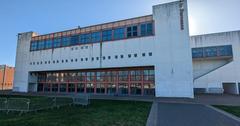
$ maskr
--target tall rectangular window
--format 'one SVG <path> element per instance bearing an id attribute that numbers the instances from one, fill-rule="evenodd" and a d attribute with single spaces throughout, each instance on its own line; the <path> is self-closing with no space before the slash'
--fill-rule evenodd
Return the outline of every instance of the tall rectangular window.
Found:
<path id="1" fill-rule="evenodd" d="M 37 43 L 38 45 L 37 41 L 32 41 L 31 44 L 31 48 L 30 46 L 31 51 L 33 51 L 37 50 Z"/>
<path id="2" fill-rule="evenodd" d="M 93 43 L 98 42 L 100 42 L 101 38 L 101 36 L 100 32 L 95 32 L 91 34 L 91 38 Z"/>
<path id="3" fill-rule="evenodd" d="M 53 43 L 54 48 L 62 46 L 61 45 L 61 38 L 54 38 L 54 45 Z"/>
<path id="4" fill-rule="evenodd" d="M 121 39 L 125 38 L 125 29 L 123 28 L 118 28 L 114 30 L 114 39 Z"/>
<path id="5" fill-rule="evenodd" d="M 41 41 L 39 41 L 38 44 L 38 50 L 41 50 L 45 48 L 45 41 L 43 40 Z"/>
<path id="6" fill-rule="evenodd" d="M 83 34 L 81 35 L 80 36 L 80 42 L 81 44 L 90 43 L 91 41 L 91 34 Z"/>
<path id="7" fill-rule="evenodd" d="M 112 40 L 112 30 L 106 30 L 102 32 L 102 40 L 104 41 L 108 41 Z"/>
<path id="8" fill-rule="evenodd" d="M 152 23 L 149 23 L 145 24 L 141 24 L 141 36 L 146 36 L 154 34 L 153 33 L 153 24 Z"/>
<path id="9" fill-rule="evenodd" d="M 70 44 L 70 38 L 68 37 L 62 37 L 62 44 L 60 45 L 65 46 L 69 46 Z"/>
<path id="10" fill-rule="evenodd" d="M 52 40 L 50 39 L 48 40 L 46 40 L 46 46 L 45 44 L 46 49 L 52 48 Z"/>
<path id="11" fill-rule="evenodd" d="M 79 41 L 79 36 L 77 35 L 73 35 L 75 36 L 71 36 L 70 41 L 70 45 L 76 45 Z"/>
<path id="12" fill-rule="evenodd" d="M 138 35 L 138 27 L 136 26 L 129 26 L 131 27 L 127 27 L 127 36 L 128 38 L 133 37 L 137 37 Z"/>

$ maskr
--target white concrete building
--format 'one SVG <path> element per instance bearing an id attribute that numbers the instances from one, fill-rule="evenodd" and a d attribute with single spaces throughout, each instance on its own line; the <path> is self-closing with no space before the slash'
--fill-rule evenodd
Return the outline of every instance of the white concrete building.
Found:
<path id="1" fill-rule="evenodd" d="M 193 49 L 193 67 L 194 87 L 196 92 L 213 93 L 222 93 L 239 94 L 240 82 L 240 31 L 233 31 L 231 32 L 227 32 L 210 34 L 194 36 L 190 37 L 190 42 Z"/>
<path id="2" fill-rule="evenodd" d="M 153 14 L 141 17 L 96 25 L 43 35 L 38 35 L 34 32 L 20 33 L 18 36 L 16 63 L 14 86 L 14 91 L 19 92 L 71 93 L 86 93 L 108 95 L 154 95 L 157 97 L 188 97 L 193 98 L 193 82 L 192 57 L 189 39 L 187 1 L 177 1 L 175 2 L 153 6 Z"/>

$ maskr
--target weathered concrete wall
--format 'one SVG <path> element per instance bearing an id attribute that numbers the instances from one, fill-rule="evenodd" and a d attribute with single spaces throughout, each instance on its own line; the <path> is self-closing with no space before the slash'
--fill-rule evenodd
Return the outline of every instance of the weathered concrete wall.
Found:
<path id="1" fill-rule="evenodd" d="M 222 84 L 223 83 L 236 83 L 240 82 L 240 52 L 239 47 L 240 49 L 240 31 L 232 31 L 234 32 L 229 32 L 210 34 L 205 35 L 193 36 L 191 38 L 191 47 L 204 47 L 211 46 L 228 45 L 232 45 L 233 51 L 233 61 L 216 70 L 215 70 L 200 78 L 194 81 L 194 87 L 197 88 L 219 88 L 223 89 Z M 194 73 L 200 72 L 200 70 L 205 69 L 201 66 L 199 62 L 193 62 L 193 69 L 196 70 Z M 216 61 L 212 61 L 204 64 L 205 68 L 207 66 L 209 67 L 213 65 L 217 62 Z M 217 64 L 220 64 L 226 61 L 222 60 L 219 60 Z"/>

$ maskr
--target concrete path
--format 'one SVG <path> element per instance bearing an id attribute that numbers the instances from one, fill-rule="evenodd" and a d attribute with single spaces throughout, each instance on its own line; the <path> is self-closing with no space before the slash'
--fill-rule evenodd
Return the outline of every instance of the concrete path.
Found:
<path id="1" fill-rule="evenodd" d="M 240 126 L 240 122 L 229 117 L 219 112 L 204 105 L 196 104 L 189 104 L 171 103 L 158 103 L 157 118 L 157 126 Z"/>

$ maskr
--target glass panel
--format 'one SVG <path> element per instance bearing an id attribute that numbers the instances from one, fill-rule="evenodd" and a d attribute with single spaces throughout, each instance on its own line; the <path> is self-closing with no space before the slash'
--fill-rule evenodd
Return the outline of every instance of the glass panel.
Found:
<path id="1" fill-rule="evenodd" d="M 100 42 L 101 38 L 101 36 L 100 32 L 96 32 L 92 33 L 92 34 L 91 38 L 92 36 L 92 40 L 93 44 L 95 42 Z"/>
<path id="2" fill-rule="evenodd" d="M 66 92 L 66 84 L 60 84 L 60 92 Z"/>
<path id="3" fill-rule="evenodd" d="M 43 84 L 39 83 L 38 86 L 37 90 L 38 92 L 42 92 L 43 90 Z"/>
<path id="4" fill-rule="evenodd" d="M 119 83 L 119 84 L 118 88 L 119 86 L 118 91 L 119 95 L 128 95 L 128 84 L 126 83 Z"/>
<path id="5" fill-rule="evenodd" d="M 70 44 L 70 38 L 68 37 L 62 37 L 62 46 L 69 46 Z"/>
<path id="6" fill-rule="evenodd" d="M 53 46 L 56 47 L 60 47 L 61 45 L 61 38 L 54 38 L 54 42 Z"/>
<path id="7" fill-rule="evenodd" d="M 80 42 L 81 44 L 90 43 L 91 41 L 91 34 L 83 34 L 81 35 L 80 36 Z"/>
<path id="8" fill-rule="evenodd" d="M 87 83 L 86 89 L 87 93 L 94 93 L 94 84 L 92 83 Z"/>
<path id="9" fill-rule="evenodd" d="M 84 83 L 80 83 L 78 84 L 77 85 L 77 92 L 80 93 L 84 93 L 85 84 Z"/>
<path id="10" fill-rule="evenodd" d="M 52 92 L 58 92 L 58 84 L 52 84 Z"/>
<path id="11" fill-rule="evenodd" d="M 105 92 L 105 85 L 100 83 L 97 83 L 96 88 L 96 92 L 102 94 L 106 93 Z"/>
<path id="12" fill-rule="evenodd" d="M 119 81 L 128 81 L 128 71 L 119 71 Z"/>
<path id="13" fill-rule="evenodd" d="M 107 94 L 116 94 L 116 85 L 112 83 L 109 83 L 107 86 Z"/>
<path id="14" fill-rule="evenodd" d="M 155 85 L 152 83 L 146 83 L 148 84 L 144 84 L 144 95 L 153 95 L 154 97 L 155 93 Z"/>
<path id="15" fill-rule="evenodd" d="M 75 84 L 68 84 L 68 92 L 72 92 L 71 93 L 75 92 Z"/>
<path id="16" fill-rule="evenodd" d="M 126 37 L 124 37 L 125 35 L 125 29 L 123 28 L 118 28 L 114 30 L 114 39 L 122 39 Z"/>
<path id="17" fill-rule="evenodd" d="M 79 36 L 77 35 L 73 35 L 75 36 L 71 36 L 70 41 L 71 45 L 75 45 L 79 43 Z"/>
<path id="18" fill-rule="evenodd" d="M 43 40 L 44 41 L 39 41 L 38 44 L 38 50 L 41 50 L 45 48 L 45 41 Z"/>
<path id="19" fill-rule="evenodd" d="M 52 39 L 51 41 L 50 39 L 46 41 L 46 47 L 47 49 L 52 48 Z"/>
<path id="20" fill-rule="evenodd" d="M 33 41 L 32 43 L 31 41 L 31 51 L 37 50 L 37 41 Z"/>
<path id="21" fill-rule="evenodd" d="M 102 32 L 102 39 L 103 41 L 107 41 L 112 40 L 112 30 L 106 30 Z"/>
<path id="22" fill-rule="evenodd" d="M 48 84 L 44 84 L 44 92 L 50 92 L 50 86 L 52 85 Z"/>
<path id="23" fill-rule="evenodd" d="M 133 85 L 132 83 L 130 87 L 131 95 L 141 95 L 142 90 L 141 87 L 141 83 L 133 83 Z"/>

